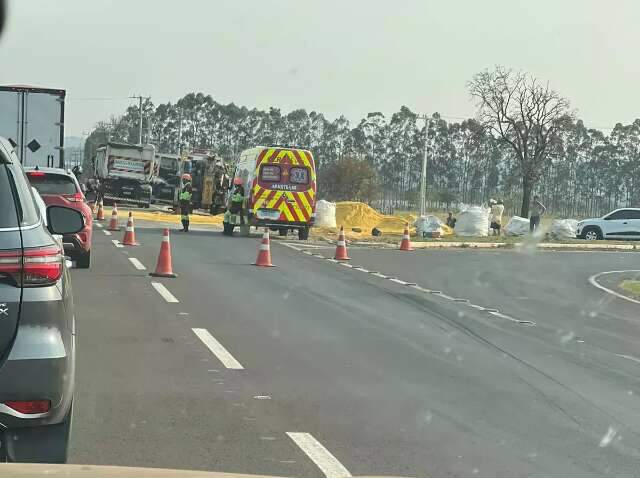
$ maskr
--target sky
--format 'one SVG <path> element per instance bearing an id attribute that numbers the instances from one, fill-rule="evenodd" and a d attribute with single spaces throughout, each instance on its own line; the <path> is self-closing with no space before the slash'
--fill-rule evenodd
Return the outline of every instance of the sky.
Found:
<path id="1" fill-rule="evenodd" d="M 529 72 L 548 83 L 569 100 L 588 127 L 611 128 L 618 122 L 629 123 L 639 116 L 640 63 L 638 59 L 640 2 L 636 0 L 525 0 L 384 0 L 55 0 L 8 0 L 9 20 L 0 43 L 0 84 L 26 84 L 67 89 L 66 134 L 79 136 L 90 131 L 96 122 L 121 113 L 135 101 L 127 97 L 139 94 L 151 97 L 155 104 L 177 100 L 188 92 L 201 91 L 219 102 L 259 108 L 278 107 L 284 112 L 299 108 L 321 112 L 331 119 L 343 114 L 354 123 L 371 111 L 392 114 L 404 105 L 419 113 L 439 113 L 452 120 L 475 115 L 475 106 L 465 86 L 475 73 L 498 64 Z"/>

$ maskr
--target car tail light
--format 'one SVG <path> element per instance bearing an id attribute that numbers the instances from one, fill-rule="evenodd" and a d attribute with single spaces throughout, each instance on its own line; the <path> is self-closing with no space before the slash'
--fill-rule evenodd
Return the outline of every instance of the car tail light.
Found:
<path id="1" fill-rule="evenodd" d="M 85 198 L 82 192 L 77 192 L 73 195 L 69 195 L 64 197 L 71 202 L 82 202 L 86 199 Z"/>
<path id="2" fill-rule="evenodd" d="M 18 250 L 0 252 L 0 276 L 12 278 L 16 286 L 33 287 L 52 285 L 62 276 L 64 257 L 60 248 L 55 246 L 50 247 L 26 249 L 23 254 Z"/>
<path id="3" fill-rule="evenodd" d="M 51 407 L 51 402 L 48 400 L 32 400 L 28 401 L 7 401 L 1 402 L 10 408 L 20 413 L 25 414 L 36 414 L 45 413 L 49 411 Z"/>
<path id="4" fill-rule="evenodd" d="M 44 177 L 46 174 L 44 172 L 40 171 L 31 171 L 27 172 L 27 175 L 31 177 Z"/>

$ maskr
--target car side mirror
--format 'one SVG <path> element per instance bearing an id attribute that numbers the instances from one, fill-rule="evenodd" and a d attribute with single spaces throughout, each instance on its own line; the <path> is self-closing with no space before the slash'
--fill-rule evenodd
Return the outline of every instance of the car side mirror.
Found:
<path id="1" fill-rule="evenodd" d="M 85 226 L 84 218 L 81 212 L 74 209 L 61 206 L 49 206 L 47 209 L 47 221 L 49 231 L 53 234 L 74 234 L 81 231 Z"/>

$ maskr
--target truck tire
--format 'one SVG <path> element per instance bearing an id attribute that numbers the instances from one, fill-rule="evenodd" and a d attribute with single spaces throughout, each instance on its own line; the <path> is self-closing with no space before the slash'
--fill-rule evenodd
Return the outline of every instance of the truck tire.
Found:
<path id="1" fill-rule="evenodd" d="M 284 237 L 286 237 L 288 232 L 288 228 L 284 227 L 280 227 L 282 228 L 278 228 L 278 232 L 279 236 Z"/>
<path id="2" fill-rule="evenodd" d="M 309 227 L 298 228 L 298 236 L 299 240 L 308 240 L 310 229 Z"/>

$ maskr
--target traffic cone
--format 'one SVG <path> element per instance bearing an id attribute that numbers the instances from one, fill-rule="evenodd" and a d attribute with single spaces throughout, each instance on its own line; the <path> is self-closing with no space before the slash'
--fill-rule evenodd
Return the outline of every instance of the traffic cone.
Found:
<path id="1" fill-rule="evenodd" d="M 131 212 L 129 212 L 129 215 L 122 244 L 129 246 L 136 246 L 140 244 L 136 242 L 135 234 L 133 217 Z"/>
<path id="2" fill-rule="evenodd" d="M 97 221 L 104 221 L 104 212 L 103 205 L 102 201 L 98 204 L 98 208 L 96 218 Z"/>
<path id="3" fill-rule="evenodd" d="M 109 231 L 119 231 L 120 229 L 118 225 L 118 215 L 117 204 L 114 203 L 111 215 L 111 217 L 109 225 L 107 229 Z"/>
<path id="4" fill-rule="evenodd" d="M 158 258 L 155 272 L 150 273 L 149 275 L 155 277 L 165 277 L 174 278 L 178 276 L 172 271 L 172 264 L 169 233 L 169 228 L 164 229 L 160 252 Z"/>
<path id="5" fill-rule="evenodd" d="M 405 223 L 405 226 L 402 239 L 399 250 L 404 251 L 412 251 L 414 250 L 411 245 L 409 229 L 409 227 L 408 223 Z"/>
<path id="6" fill-rule="evenodd" d="M 260 246 L 259 247 L 258 253 L 256 261 L 253 265 L 264 267 L 275 267 L 271 262 L 269 232 L 267 228 L 265 228 Z"/>
<path id="7" fill-rule="evenodd" d="M 343 226 L 341 226 L 337 243 L 337 245 L 334 260 L 351 260 L 348 256 L 346 245 L 345 235 Z"/>

